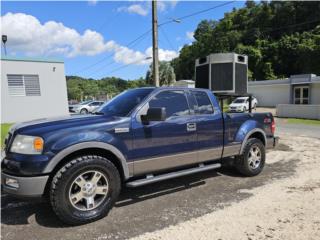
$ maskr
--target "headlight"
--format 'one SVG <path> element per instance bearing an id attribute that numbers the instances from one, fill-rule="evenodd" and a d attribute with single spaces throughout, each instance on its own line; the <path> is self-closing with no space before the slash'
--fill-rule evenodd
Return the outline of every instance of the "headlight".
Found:
<path id="1" fill-rule="evenodd" d="M 44 143 L 43 139 L 40 137 L 31 136 L 21 135 L 17 135 L 14 140 L 11 146 L 10 151 L 15 153 L 28 154 L 41 154 L 43 149 Z"/>

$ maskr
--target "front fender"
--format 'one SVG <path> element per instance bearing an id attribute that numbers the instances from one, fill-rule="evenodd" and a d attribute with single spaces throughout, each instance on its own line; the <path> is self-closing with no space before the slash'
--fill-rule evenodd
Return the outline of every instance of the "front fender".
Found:
<path id="1" fill-rule="evenodd" d="M 130 176 L 128 165 L 126 161 L 126 159 L 119 149 L 116 148 L 116 147 L 106 143 L 102 142 L 90 141 L 92 142 L 87 142 L 79 143 L 70 146 L 66 148 L 61 151 L 51 159 L 49 163 L 44 170 L 44 173 L 49 173 L 53 171 L 54 169 L 59 163 L 62 160 L 67 156 L 72 153 L 81 150 L 92 148 L 98 148 L 106 150 L 112 152 L 119 160 L 120 161 L 125 179 L 128 179 Z"/>
<path id="2" fill-rule="evenodd" d="M 247 120 L 241 125 L 236 135 L 235 140 L 237 142 L 241 142 L 240 154 L 244 153 L 243 152 L 244 147 L 247 141 L 252 134 L 257 133 L 257 132 L 262 134 L 265 144 L 267 140 L 265 132 L 263 130 L 263 126 L 258 122 L 254 120 Z"/>

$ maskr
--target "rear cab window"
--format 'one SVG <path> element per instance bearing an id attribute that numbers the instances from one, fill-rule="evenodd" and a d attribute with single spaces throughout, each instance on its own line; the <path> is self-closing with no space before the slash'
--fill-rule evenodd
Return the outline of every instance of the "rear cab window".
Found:
<path id="1" fill-rule="evenodd" d="M 174 117 L 190 115 L 189 107 L 184 91 L 178 90 L 169 90 L 167 91 L 163 91 L 159 93 L 155 96 L 149 101 L 149 107 L 165 107 L 166 109 L 166 115 L 167 119 Z"/>
<path id="2" fill-rule="evenodd" d="M 191 91 L 193 96 L 194 96 L 195 100 L 196 100 L 197 106 L 195 106 L 195 113 L 198 114 L 213 114 L 214 112 L 213 106 L 206 92 L 198 91 Z"/>

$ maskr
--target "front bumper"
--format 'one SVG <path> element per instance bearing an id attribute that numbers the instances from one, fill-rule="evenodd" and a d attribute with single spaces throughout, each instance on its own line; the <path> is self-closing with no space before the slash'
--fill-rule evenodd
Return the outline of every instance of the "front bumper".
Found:
<path id="1" fill-rule="evenodd" d="M 2 172 L 1 175 L 1 185 L 3 190 L 8 193 L 14 195 L 22 197 L 39 197 L 43 195 L 45 190 L 45 187 L 49 177 L 48 175 L 46 176 L 24 177 L 13 176 Z M 6 184 L 6 179 L 13 179 L 17 181 L 19 186 L 17 187 L 13 187 Z"/>
<path id="2" fill-rule="evenodd" d="M 267 149 L 271 149 L 277 147 L 277 146 L 279 142 L 279 137 L 269 137 L 268 139 L 267 137 L 267 142 L 266 147 Z"/>

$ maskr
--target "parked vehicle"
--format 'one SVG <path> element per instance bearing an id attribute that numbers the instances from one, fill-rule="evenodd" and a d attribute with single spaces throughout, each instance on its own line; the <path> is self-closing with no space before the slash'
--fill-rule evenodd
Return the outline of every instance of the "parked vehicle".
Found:
<path id="1" fill-rule="evenodd" d="M 249 110 L 249 97 L 237 97 L 229 106 L 229 111 L 232 112 L 245 112 Z M 258 102 L 256 98 L 254 97 L 252 97 L 251 105 L 252 109 L 256 109 Z"/>
<path id="2" fill-rule="evenodd" d="M 69 112 L 74 113 L 86 114 L 94 112 L 95 110 L 101 106 L 104 102 L 102 101 L 95 101 L 89 100 L 91 101 L 85 101 L 75 105 L 69 105 Z"/>
<path id="3" fill-rule="evenodd" d="M 24 123 L 12 127 L 5 141 L 5 157 L 2 163 L 2 183 L 4 191 L 12 195 L 28 197 L 48 196 L 54 211 L 61 220 L 69 224 L 82 224 L 105 217 L 116 201 L 120 192 L 121 186 L 137 187 L 167 179 L 214 169 L 221 167 L 227 157 L 234 157 L 232 163 L 240 173 L 246 176 L 254 176 L 260 173 L 264 167 L 266 158 L 266 148 L 272 148 L 277 144 L 278 138 L 274 137 L 275 123 L 271 113 L 222 113 L 214 94 L 206 89 L 168 88 L 141 88 L 125 91 L 104 105 L 93 115 L 80 115 L 57 119 L 42 120 Z"/>

